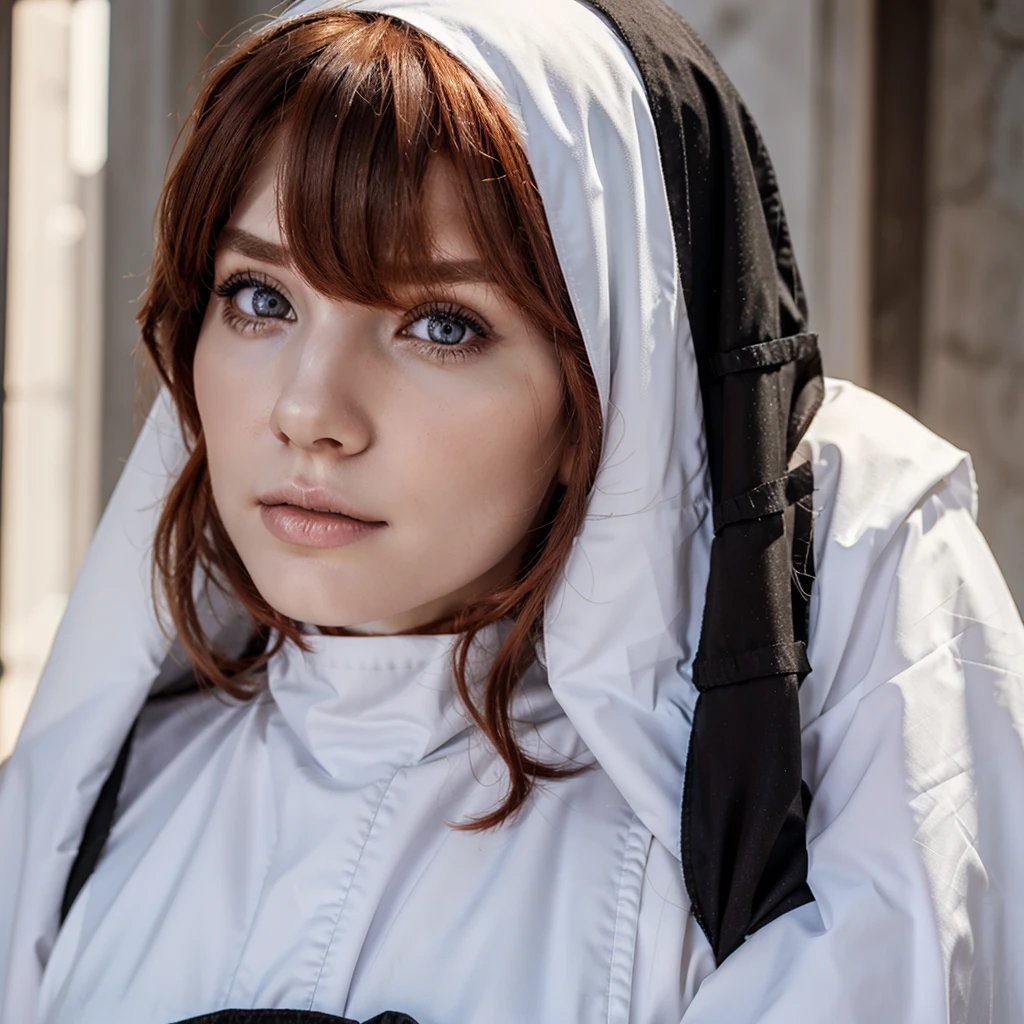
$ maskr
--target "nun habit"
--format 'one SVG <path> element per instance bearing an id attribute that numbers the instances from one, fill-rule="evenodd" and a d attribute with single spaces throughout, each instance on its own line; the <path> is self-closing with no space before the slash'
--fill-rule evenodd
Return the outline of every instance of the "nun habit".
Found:
<path id="1" fill-rule="evenodd" d="M 600 393 L 605 423 L 603 457 L 584 526 L 546 611 L 543 646 L 515 705 L 528 752 L 594 762 L 593 770 L 540 787 L 520 816 L 491 833 L 452 832 L 448 824 L 490 810 L 502 792 L 502 764 L 471 730 L 452 693 L 447 636 L 311 637 L 309 655 L 287 645 L 270 663 L 265 696 L 244 705 L 174 688 L 174 663 L 150 605 L 149 550 L 159 503 L 183 459 L 182 437 L 166 394 L 157 401 L 96 533 L 18 745 L 0 779 L 0 1019 L 6 1024 L 365 1021 L 418 1024 L 517 1021 L 598 1023 L 1011 1022 L 1024 1019 L 1024 869 L 1024 627 L 977 526 L 970 459 L 885 402 L 847 383 L 824 380 L 771 166 L 755 126 L 717 64 L 682 19 L 655 0 L 359 0 L 346 6 L 399 16 L 443 43 L 508 104 L 519 124 Z M 502 634 L 497 626 L 474 653 L 482 665 Z M 300 17 L 332 3 L 299 2 L 283 16 Z M 231 630 L 230 600 L 209 615 Z"/>

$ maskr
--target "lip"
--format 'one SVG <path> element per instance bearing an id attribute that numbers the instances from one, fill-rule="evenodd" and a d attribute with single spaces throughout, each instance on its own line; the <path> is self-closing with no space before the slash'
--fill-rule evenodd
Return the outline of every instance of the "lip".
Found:
<path id="1" fill-rule="evenodd" d="M 372 516 L 352 506 L 328 489 L 314 485 L 306 485 L 300 482 L 290 482 L 258 497 L 259 504 L 269 506 L 286 504 L 310 511 L 331 513 L 367 523 L 382 523 Z"/>
<path id="2" fill-rule="evenodd" d="M 289 483 L 283 487 L 258 497 L 263 524 L 274 537 L 287 543 L 311 548 L 332 548 L 344 546 L 388 526 L 385 521 L 375 520 L 345 503 L 336 495 L 320 487 Z"/>

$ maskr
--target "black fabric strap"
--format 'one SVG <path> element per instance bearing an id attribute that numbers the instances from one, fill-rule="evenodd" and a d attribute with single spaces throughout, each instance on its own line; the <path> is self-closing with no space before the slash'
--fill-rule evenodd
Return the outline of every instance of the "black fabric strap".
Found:
<path id="1" fill-rule="evenodd" d="M 696 660 L 693 669 L 694 684 L 700 692 L 720 687 L 776 676 L 795 674 L 803 678 L 810 670 L 805 644 L 801 640 L 790 643 L 781 643 L 753 650 L 726 655 L 707 661 Z"/>
<path id="2" fill-rule="evenodd" d="M 809 463 L 803 463 L 783 476 L 715 505 L 713 512 L 714 531 L 716 535 L 731 524 L 762 518 L 781 512 L 813 493 L 813 473 Z"/>
<path id="3" fill-rule="evenodd" d="M 717 685 L 699 692 L 694 711 L 680 819 L 683 875 L 694 915 L 720 963 L 761 926 L 814 897 L 807 884 L 806 787 L 802 785 L 799 690 L 807 659 L 792 656 L 808 634 L 808 598 L 814 581 L 813 510 L 797 496 L 812 491 L 811 468 L 790 475 L 791 456 L 825 396 L 820 359 L 808 329 L 807 309 L 774 171 L 757 127 L 716 60 L 680 15 L 658 0 L 589 0 L 616 27 L 637 62 L 654 119 L 685 304 L 699 366 L 711 487 L 718 508 L 697 660 L 706 666 L 734 666 L 756 651 L 781 649 L 789 655 L 754 658 L 753 671 L 796 669 L 760 678 L 756 685 Z M 773 367 L 775 372 L 741 372 Z"/>
<path id="4" fill-rule="evenodd" d="M 794 362 L 808 361 L 818 355 L 817 334 L 801 333 L 789 337 L 776 339 L 723 352 L 713 353 L 707 364 L 713 376 L 719 377 L 754 369 L 768 369 Z"/>
<path id="5" fill-rule="evenodd" d="M 228 1009 L 174 1023 L 176 1024 L 359 1024 L 353 1020 L 315 1011 L 288 1009 Z M 392 1011 L 388 1011 L 369 1020 L 364 1024 L 418 1024 L 414 1019 L 405 1014 Z"/>
<path id="6" fill-rule="evenodd" d="M 137 721 L 132 726 L 118 754 L 112 770 L 103 785 L 86 825 L 81 843 L 67 880 L 60 911 L 60 924 L 64 922 L 75 900 L 94 870 L 101 856 L 113 824 L 118 798 L 123 781 L 136 728 Z"/>

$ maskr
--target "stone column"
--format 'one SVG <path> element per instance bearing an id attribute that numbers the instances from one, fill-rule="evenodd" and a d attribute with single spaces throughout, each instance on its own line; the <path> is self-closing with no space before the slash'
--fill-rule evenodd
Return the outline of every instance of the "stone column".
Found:
<path id="1" fill-rule="evenodd" d="M 77 470 L 83 435 L 78 384 L 91 378 L 79 361 L 84 297 L 79 270 L 88 227 L 78 179 L 70 164 L 68 100 L 73 42 L 73 4 L 68 0 L 23 0 L 14 6 L 10 186 L 12 198 L 10 217 L 4 418 L 2 551 L 3 570 L 0 600 L 0 654 L 5 668 L 0 694 L 0 760 L 6 755 L 16 734 L 67 598 L 80 552 L 76 548 Z"/>
<path id="2" fill-rule="evenodd" d="M 926 284 L 922 416 L 929 425 L 973 454 L 980 488 L 980 522 L 1020 606 L 1024 606 L 1024 336 L 1024 0 L 936 0 L 932 93 L 933 126 Z"/>

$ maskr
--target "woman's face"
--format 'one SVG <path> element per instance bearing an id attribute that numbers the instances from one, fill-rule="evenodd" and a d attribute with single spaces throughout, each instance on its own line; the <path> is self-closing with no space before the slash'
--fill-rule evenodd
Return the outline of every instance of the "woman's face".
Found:
<path id="1" fill-rule="evenodd" d="M 259 592 L 274 609 L 301 622 L 382 632 L 404 632 L 446 617 L 468 600 L 501 582 L 517 568 L 557 481 L 568 476 L 573 448 L 565 442 L 562 383 L 554 346 L 483 276 L 450 170 L 438 160 L 428 177 L 426 199 L 436 257 L 448 273 L 443 300 L 411 287 L 402 312 L 333 300 L 311 288 L 291 267 L 278 230 L 274 160 L 262 164 L 220 238 L 215 265 L 215 288 L 201 329 L 194 361 L 194 387 L 206 443 L 214 500 L 225 527 Z"/>

